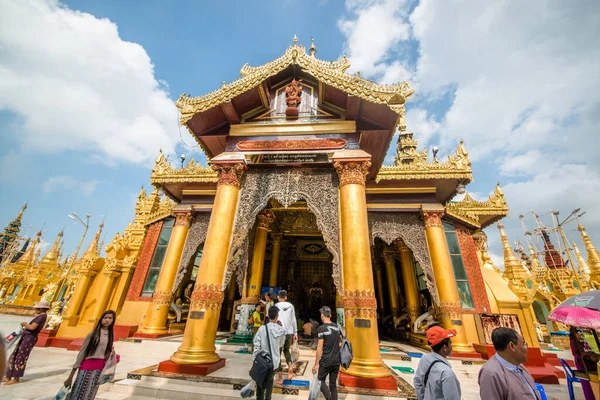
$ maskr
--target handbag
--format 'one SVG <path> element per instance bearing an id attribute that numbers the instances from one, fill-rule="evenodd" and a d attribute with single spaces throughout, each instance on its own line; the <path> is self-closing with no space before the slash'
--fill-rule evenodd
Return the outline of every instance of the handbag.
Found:
<path id="1" fill-rule="evenodd" d="M 309 388 L 309 395 L 308 399 L 311 400 L 316 400 L 318 397 L 320 392 L 321 382 L 318 378 L 318 374 L 314 374 Z"/>
<path id="2" fill-rule="evenodd" d="M 269 352 L 262 351 L 256 355 L 253 361 L 253 364 L 249 373 L 251 378 L 256 382 L 257 386 L 264 388 L 267 384 L 270 379 L 272 372 L 273 374 L 274 366 L 272 355 L 271 353 L 270 336 L 268 326 L 265 326 L 269 351 Z"/>
<path id="3" fill-rule="evenodd" d="M 66 388 L 68 387 L 63 386 L 56 395 L 55 398 L 55 400 L 64 400 L 71 391 L 71 388 Z"/>
<path id="4" fill-rule="evenodd" d="M 113 350 L 106 361 L 103 369 L 98 380 L 98 384 L 101 385 L 113 381 L 115 376 L 117 359 L 115 354 Z"/>
<path id="5" fill-rule="evenodd" d="M 300 358 L 300 354 L 299 347 L 297 342 L 296 340 L 293 344 L 291 349 L 292 363 L 294 363 L 298 362 Z"/>

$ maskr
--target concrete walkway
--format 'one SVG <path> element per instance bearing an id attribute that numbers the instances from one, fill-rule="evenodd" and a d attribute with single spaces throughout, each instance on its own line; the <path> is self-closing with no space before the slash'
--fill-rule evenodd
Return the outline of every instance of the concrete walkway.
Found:
<path id="1" fill-rule="evenodd" d="M 20 384 L 0 388 L 0 399 L 22 400 L 39 399 L 53 399 L 68 375 L 77 353 L 63 349 L 51 348 L 35 348 L 30 356 L 25 375 Z M 121 361 L 118 365 L 116 381 L 120 381 L 121 390 L 125 384 L 128 372 L 153 365 L 167 359 L 178 348 L 180 339 L 172 338 L 168 340 L 154 341 L 144 341 L 140 343 L 126 342 L 117 342 L 115 346 L 117 353 L 121 355 Z M 477 383 L 477 375 L 481 365 L 465 365 L 459 360 L 451 360 L 453 368 L 461 383 L 464 400 L 479 400 L 479 389 Z M 251 356 L 221 349 L 221 355 L 229 361 L 224 369 L 218 371 L 213 375 L 240 378 L 247 377 L 251 362 Z M 140 399 L 157 398 L 158 394 L 150 396 L 138 396 L 129 391 L 117 390 L 109 385 L 103 385 L 98 398 L 118 400 L 123 399 Z M 0 315 L 0 333 L 5 336 L 18 326 L 24 317 Z M 569 398 L 565 382 L 560 385 L 545 385 L 546 391 L 549 399 L 561 400 Z M 410 362 L 386 357 L 386 353 L 382 353 L 386 364 L 390 366 L 402 366 L 417 369 L 419 358 L 413 358 Z M 303 350 L 300 358 L 309 361 L 303 376 L 295 379 L 311 380 L 314 357 L 312 352 Z M 306 399 L 308 394 L 305 390 L 299 396 L 281 395 L 274 395 L 273 399 Z M 397 372 L 399 375 L 412 385 L 413 374 Z M 579 385 L 576 385 L 576 398 L 584 399 Z M 340 398 L 349 400 L 359 398 L 354 395 L 340 395 Z"/>

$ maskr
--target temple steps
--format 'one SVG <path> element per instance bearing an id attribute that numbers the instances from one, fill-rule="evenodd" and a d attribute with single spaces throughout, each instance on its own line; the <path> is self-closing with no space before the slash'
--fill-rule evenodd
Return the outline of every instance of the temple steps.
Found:
<path id="1" fill-rule="evenodd" d="M 180 400 L 204 399 L 217 400 L 240 399 L 240 391 L 232 389 L 232 384 L 220 383 L 147 376 L 142 376 L 141 379 L 125 379 L 101 386 L 96 399 L 107 400 L 122 400 L 126 399 L 139 400 L 159 399 Z M 296 394 L 281 394 L 281 388 L 275 387 L 272 397 L 275 400 L 302 400 L 308 398 L 308 390 L 301 390 Z M 339 398 L 347 400 L 370 399 L 397 399 L 400 397 L 388 397 L 370 396 L 362 394 L 339 393 Z"/>

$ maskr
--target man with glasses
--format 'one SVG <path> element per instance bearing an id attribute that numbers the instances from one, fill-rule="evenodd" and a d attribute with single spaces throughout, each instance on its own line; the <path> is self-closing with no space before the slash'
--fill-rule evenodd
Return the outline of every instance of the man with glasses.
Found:
<path id="1" fill-rule="evenodd" d="M 522 364 L 527 361 L 527 344 L 518 332 L 509 328 L 499 327 L 492 332 L 492 340 L 496 354 L 489 359 L 479 372 L 478 382 L 480 386 L 480 398 L 488 400 L 495 400 L 540 399 L 540 394 L 536 391 L 534 381 L 531 375 Z"/>

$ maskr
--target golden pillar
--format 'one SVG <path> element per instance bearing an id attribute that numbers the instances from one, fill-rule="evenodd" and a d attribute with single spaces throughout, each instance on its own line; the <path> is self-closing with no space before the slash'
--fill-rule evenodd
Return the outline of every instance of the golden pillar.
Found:
<path id="1" fill-rule="evenodd" d="M 383 283 L 381 267 L 378 262 L 374 261 L 373 263 L 374 273 L 376 288 L 376 296 L 378 308 L 382 313 L 384 309 L 383 287 Z"/>
<path id="2" fill-rule="evenodd" d="M 349 375 L 367 378 L 381 378 L 390 376 L 390 371 L 384 364 L 380 356 L 376 317 L 377 305 L 374 293 L 374 283 L 371 262 L 371 253 L 368 229 L 365 187 L 365 181 L 370 165 L 370 155 L 362 151 L 352 151 L 349 158 L 334 156 L 334 166 L 340 178 L 340 209 L 343 275 L 343 298 L 346 333 L 350 342 L 358 344 L 354 348 L 354 359 L 349 369 L 344 372 Z M 361 157 L 356 157 L 357 153 L 366 155 Z"/>
<path id="3" fill-rule="evenodd" d="M 398 285 L 396 269 L 395 264 L 395 257 L 393 253 L 386 249 L 383 254 L 387 280 L 387 286 L 389 295 L 390 305 L 390 310 L 393 317 L 393 322 L 395 323 L 400 314 L 398 298 Z"/>
<path id="4" fill-rule="evenodd" d="M 224 298 L 222 287 L 224 280 L 238 202 L 242 175 L 246 168 L 244 159 L 232 160 L 232 154 L 219 161 L 220 155 L 212 159 L 212 168 L 218 172 L 219 176 L 218 184 L 198 274 L 190 306 L 189 318 L 186 324 L 183 341 L 180 347 L 170 358 L 174 363 L 183 364 L 205 364 L 218 362 L 221 358 L 215 351 L 215 341 L 222 303 Z"/>
<path id="5" fill-rule="evenodd" d="M 79 278 L 75 287 L 74 292 L 67 304 L 66 313 L 63 317 L 63 320 L 67 321 L 68 326 L 73 326 L 77 325 L 79 312 L 83 300 L 89 289 L 89 285 L 91 278 L 97 273 L 90 270 L 80 270 L 78 272 Z"/>
<path id="6" fill-rule="evenodd" d="M 278 270 L 280 258 L 280 254 L 281 242 L 283 235 L 282 233 L 272 233 L 271 236 L 273 241 L 273 245 L 271 261 L 270 267 L 269 286 L 273 287 L 277 286 L 278 276 Z"/>
<path id="7" fill-rule="evenodd" d="M 271 224 L 274 220 L 274 214 L 269 210 L 262 210 L 258 216 L 258 224 L 255 236 L 252 260 L 250 271 L 247 294 L 247 298 L 242 301 L 246 304 L 251 304 L 256 305 L 260 300 L 260 293 L 262 284 L 264 268 L 265 254 L 267 241 L 267 237 Z"/>
<path id="8" fill-rule="evenodd" d="M 421 214 L 424 219 L 426 237 L 433 269 L 434 277 L 440 303 L 439 308 L 443 327 L 447 329 L 454 329 L 458 332 L 452 341 L 454 351 L 460 353 L 467 353 L 474 352 L 473 348 L 468 342 L 464 325 L 462 323 L 462 309 L 459 298 L 458 290 L 441 219 L 444 211 L 436 209 L 430 210 L 422 209 Z"/>
<path id="9" fill-rule="evenodd" d="M 113 293 L 113 283 L 115 278 L 119 276 L 119 273 L 113 270 L 109 264 L 108 268 L 103 271 L 102 276 L 103 281 L 102 281 L 100 293 L 98 298 L 93 312 L 89 321 L 90 322 L 96 323 L 99 319 L 103 312 L 107 310 L 107 306 L 111 298 L 111 294 Z M 111 260 L 118 261 L 113 259 Z"/>
<path id="10" fill-rule="evenodd" d="M 400 260 L 405 294 L 406 298 L 407 310 L 409 315 L 411 328 L 420 314 L 420 294 L 414 266 L 412 250 L 405 244 L 403 240 L 397 240 L 395 244 L 400 253 Z"/>
<path id="11" fill-rule="evenodd" d="M 153 297 L 152 302 L 149 306 L 142 328 L 139 332 L 141 335 L 163 335 L 168 333 L 167 324 L 168 313 L 173 299 L 173 289 L 190 225 L 193 218 L 193 213 L 190 207 L 189 209 L 173 209 L 176 218 L 164 259 L 159 275 Z"/>

